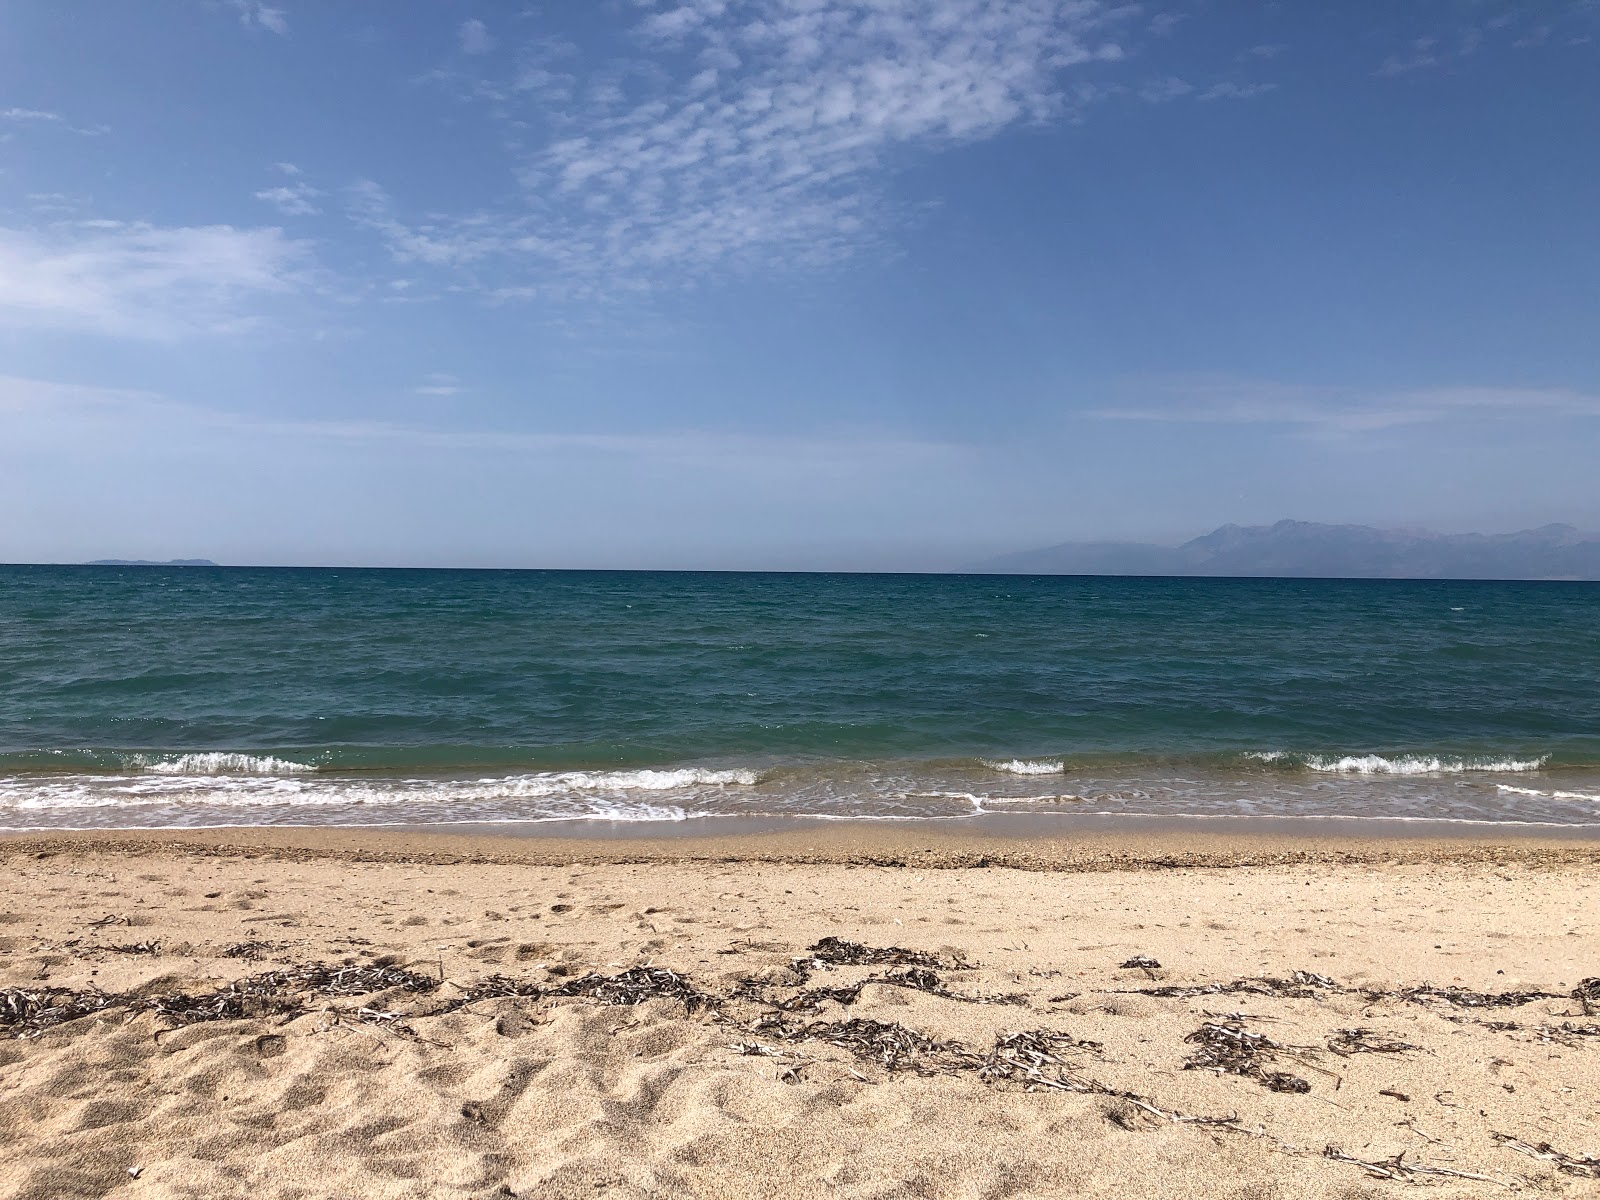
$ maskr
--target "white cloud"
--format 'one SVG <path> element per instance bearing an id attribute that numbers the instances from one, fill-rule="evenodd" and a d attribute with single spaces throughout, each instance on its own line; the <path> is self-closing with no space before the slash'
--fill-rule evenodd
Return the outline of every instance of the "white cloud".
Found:
<path id="1" fill-rule="evenodd" d="M 1275 90 L 1278 84 L 1261 82 L 1253 83 L 1240 83 L 1229 81 L 1222 81 L 1199 92 L 1196 97 L 1201 101 L 1208 101 L 1220 99 L 1233 99 L 1238 100 L 1251 99 Z"/>
<path id="2" fill-rule="evenodd" d="M 96 221 L 55 226 L 43 232 L 0 228 L 0 328 L 49 327 L 128 337 L 161 339 L 238 331 L 253 323 L 252 305 L 263 298 L 301 287 L 309 258 L 304 248 L 275 228 L 240 229 L 231 226 L 171 227 Z"/>
<path id="3" fill-rule="evenodd" d="M 1108 420 L 1188 423 L 1277 425 L 1325 434 L 1358 434 L 1398 427 L 1470 420 L 1520 420 L 1600 417 L 1600 394 L 1558 388 L 1452 387 L 1382 390 L 1292 385 L 1265 381 L 1210 378 L 1129 382 L 1117 403 L 1090 411 L 1087 415 Z"/>
<path id="4" fill-rule="evenodd" d="M 268 188 L 255 193 L 256 198 L 272 204 L 284 214 L 292 216 L 317 214 L 321 211 L 313 201 L 324 193 L 302 182 Z"/>
<path id="5" fill-rule="evenodd" d="M 283 9 L 270 6 L 258 0 L 228 0 L 229 5 L 238 13 L 241 24 L 249 28 L 264 29 L 280 36 L 288 36 L 288 24 L 286 15 Z"/>
<path id="6" fill-rule="evenodd" d="M 725 269 L 768 269 L 833 262 L 873 242 L 895 214 L 883 191 L 889 175 L 913 153 L 924 154 L 1070 114 L 1080 105 L 1071 77 L 1122 58 L 1118 35 L 1134 13 L 1092 0 L 692 0 L 645 13 L 632 33 L 643 58 L 620 65 L 609 55 L 584 74 L 581 55 L 545 37 L 518 49 L 514 71 L 500 82 L 433 73 L 464 97 L 490 103 L 519 139 L 532 127 L 554 131 L 543 143 L 523 144 L 519 175 L 528 200 L 524 210 L 415 222 L 403 219 L 382 190 L 370 184 L 352 206 L 357 219 L 380 233 L 401 261 L 497 268 L 502 276 L 482 285 L 501 294 L 635 286 Z"/>
<path id="7" fill-rule="evenodd" d="M 63 122 L 64 118 L 60 114 L 50 111 L 13 107 L 0 110 L 0 120 L 15 122 Z"/>
<path id="8" fill-rule="evenodd" d="M 481 20 L 473 18 L 462 23 L 458 31 L 458 38 L 461 51 L 469 55 L 479 55 L 488 53 L 494 46 L 494 42 L 485 23 Z"/>
<path id="9" fill-rule="evenodd" d="M 456 377 L 448 373 L 434 372 L 427 376 L 425 382 L 412 390 L 416 395 L 444 398 L 455 396 L 463 390 Z"/>

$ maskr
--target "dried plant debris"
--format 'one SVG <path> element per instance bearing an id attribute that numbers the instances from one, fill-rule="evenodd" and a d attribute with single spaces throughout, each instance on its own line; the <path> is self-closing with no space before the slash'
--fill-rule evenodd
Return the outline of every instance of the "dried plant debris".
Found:
<path id="1" fill-rule="evenodd" d="M 1361 1168 L 1371 1177 L 1398 1181 L 1411 1182 L 1420 1177 L 1452 1177 L 1492 1183 L 1501 1182 L 1489 1176 L 1447 1168 L 1428 1166 L 1414 1160 L 1410 1162 L 1405 1161 L 1405 1151 L 1390 1158 L 1373 1161 L 1363 1160 L 1346 1153 L 1337 1146 L 1329 1145 L 1323 1150 L 1323 1156 L 1332 1160 L 1351 1164 Z"/>
<path id="2" fill-rule="evenodd" d="M 1522 990 L 1492 993 L 1451 986 L 1443 987 L 1427 984 L 1393 990 L 1369 987 L 1354 988 L 1342 986 L 1330 977 L 1309 971 L 1295 970 L 1287 979 L 1272 977 L 1246 977 L 1229 982 L 1194 985 L 1172 985 L 1120 990 L 1128 993 L 1168 998 L 1193 998 L 1206 995 L 1267 995 L 1292 998 L 1318 998 L 1332 994 L 1358 995 L 1368 1002 L 1391 999 L 1416 1004 L 1442 1003 L 1461 1008 L 1504 1008 L 1517 1007 L 1539 1000 L 1564 998 L 1559 994 L 1542 990 Z M 1600 978 L 1586 981 L 1569 994 L 1586 1006 L 1584 1011 L 1600 1013 Z"/>
<path id="3" fill-rule="evenodd" d="M 1116 989 L 1126 993 L 1168 998 L 1193 998 L 1206 995 L 1254 995 L 1296 998 L 1315 998 L 1330 992 L 1344 990 L 1330 977 L 1303 970 L 1295 970 L 1287 979 L 1272 977 L 1248 977 L 1229 982 L 1198 985 L 1170 985 L 1133 989 Z"/>
<path id="4" fill-rule="evenodd" d="M 1248 1031 L 1236 1023 L 1207 1022 L 1184 1039 L 1199 1048 L 1184 1062 L 1184 1069 L 1204 1069 L 1253 1079 L 1274 1092 L 1303 1093 L 1311 1091 L 1309 1082 L 1293 1074 L 1275 1069 L 1273 1065 L 1280 1054 L 1304 1054 L 1303 1050 L 1280 1043 L 1259 1032 Z"/>
<path id="5" fill-rule="evenodd" d="M 207 993 L 113 994 L 91 988 L 80 992 L 60 988 L 31 992 L 20 989 L 0 989 L 0 1027 L 10 1028 L 14 1037 L 30 1037 L 50 1027 L 109 1009 L 121 1009 L 131 1016 L 149 1012 L 178 1027 L 202 1022 L 299 1014 L 311 1011 L 307 999 L 365 995 L 396 988 L 422 993 L 439 987 L 438 979 L 398 968 L 305 964 L 243 978 Z"/>
<path id="6" fill-rule="evenodd" d="M 1554 1163 L 1560 1172 L 1583 1178 L 1600 1178 L 1600 1157 L 1574 1155 L 1555 1149 L 1549 1142 L 1531 1143 L 1500 1132 L 1494 1132 L 1490 1135 L 1495 1141 L 1509 1149 L 1540 1159 Z"/>
<path id="7" fill-rule="evenodd" d="M 680 1001 L 688 1012 L 716 1008 L 721 1002 L 720 998 L 695 988 L 685 976 L 666 968 L 641 965 L 611 976 L 593 973 L 571 980 L 557 988 L 544 990 L 543 995 L 557 997 L 586 996 L 606 1005 L 636 1005 L 653 998 L 668 998 Z"/>
<path id="8" fill-rule="evenodd" d="M 1419 1049 L 1415 1045 L 1381 1034 L 1374 1030 L 1357 1027 L 1337 1030 L 1327 1041 L 1327 1047 L 1332 1052 L 1346 1057 L 1358 1053 L 1399 1053 Z"/>
<path id="9" fill-rule="evenodd" d="M 120 997 L 92 988 L 82 991 L 60 988 L 25 989 L 12 987 L 0 989 L 0 1029 L 4 1029 L 14 1038 L 32 1038 L 52 1027 L 98 1013 L 117 1004 Z"/>
<path id="10" fill-rule="evenodd" d="M 815 1012 L 828 1001 L 848 1006 L 855 1003 L 866 986 L 876 984 L 905 988 L 965 1003 L 1025 1005 L 1028 997 L 1023 993 L 969 994 L 953 991 L 933 969 L 919 966 L 907 966 L 882 974 L 869 976 L 852 984 L 803 988 L 790 996 L 773 998 L 769 982 L 753 977 L 742 979 L 734 992 L 736 998 L 753 1001 L 786 1012 Z"/>
<path id="11" fill-rule="evenodd" d="M 958 957 L 947 959 L 935 953 L 912 950 L 901 947 L 873 947 L 827 935 L 809 947 L 808 956 L 794 960 L 796 964 L 805 963 L 812 966 L 877 965 L 885 964 L 910 967 L 961 969 L 970 969 L 974 964 Z"/>
<path id="12" fill-rule="evenodd" d="M 1104 1085 L 1076 1076 L 1066 1054 L 1071 1051 L 1100 1052 L 1101 1043 L 1077 1039 L 1065 1033 L 1051 1030 L 1031 1030 L 998 1037 L 988 1057 L 979 1067 L 980 1078 L 992 1082 L 1020 1083 L 1028 1091 L 1048 1089 L 1082 1092 L 1104 1092 Z"/>
<path id="13" fill-rule="evenodd" d="M 282 948 L 280 944 L 270 942 L 253 940 L 229 945 L 222 950 L 221 957 L 246 959 L 252 961 L 259 961 L 272 955 L 278 950 Z"/>
<path id="14" fill-rule="evenodd" d="M 1570 994 L 1571 998 L 1578 1001 L 1583 1009 L 1583 1015 L 1588 1016 L 1600 1015 L 1600 976 L 1583 979 Z"/>
<path id="15" fill-rule="evenodd" d="M 113 953 L 132 955 L 158 955 L 160 951 L 160 940 L 148 940 L 141 942 L 91 948 L 100 949 Z"/>
<path id="16" fill-rule="evenodd" d="M 1397 999 L 1410 1003 L 1442 1002 L 1455 1007 L 1468 1008 L 1501 1008 L 1518 1007 L 1537 1000 L 1562 998 L 1557 994 L 1540 990 L 1510 991 L 1499 993 L 1478 992 L 1463 988 L 1422 985 L 1417 987 L 1388 991 L 1377 989 L 1360 989 L 1358 993 L 1368 1000 Z"/>

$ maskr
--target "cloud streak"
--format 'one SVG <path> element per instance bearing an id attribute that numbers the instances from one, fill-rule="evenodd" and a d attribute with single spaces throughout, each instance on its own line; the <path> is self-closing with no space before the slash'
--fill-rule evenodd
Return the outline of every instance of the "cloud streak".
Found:
<path id="1" fill-rule="evenodd" d="M 306 248 L 275 228 L 242 229 L 227 225 L 171 227 L 103 221 L 62 224 L 40 232 L 0 228 L 0 328 L 50 328 L 114 336 L 160 340 L 239 331 L 257 323 L 251 308 L 261 299 L 294 291 L 305 284 L 309 258 Z"/>
<path id="2" fill-rule="evenodd" d="M 1590 419 L 1600 417 L 1600 394 L 1558 388 L 1443 387 L 1387 390 L 1302 386 L 1250 380 L 1196 379 L 1129 384 L 1127 401 L 1090 410 L 1085 414 L 1098 420 L 1280 426 L 1326 435 L 1356 435 L 1400 427 L 1456 422 L 1555 419 Z"/>

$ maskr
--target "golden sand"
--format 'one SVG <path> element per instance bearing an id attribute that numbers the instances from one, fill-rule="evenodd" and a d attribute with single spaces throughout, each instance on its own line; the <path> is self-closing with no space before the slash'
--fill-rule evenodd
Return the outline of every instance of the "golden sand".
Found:
<path id="1" fill-rule="evenodd" d="M 10 997 L 114 996 L 100 1012 L 55 1026 L 0 1025 L 0 1196 L 15 1197 L 931 1197 L 1364 1197 L 1424 1184 L 1434 1196 L 1597 1194 L 1584 1162 L 1600 1155 L 1600 996 L 1586 1004 L 1583 981 L 1600 975 L 1600 851 L 1593 844 L 1128 837 L 1000 840 L 851 827 L 734 839 L 589 842 L 275 830 L 11 839 L 0 843 L 0 984 Z M 239 1017 L 182 1024 L 181 997 L 201 1007 L 248 979 L 272 994 Z M 384 969 L 427 984 L 347 995 L 305 967 Z"/>

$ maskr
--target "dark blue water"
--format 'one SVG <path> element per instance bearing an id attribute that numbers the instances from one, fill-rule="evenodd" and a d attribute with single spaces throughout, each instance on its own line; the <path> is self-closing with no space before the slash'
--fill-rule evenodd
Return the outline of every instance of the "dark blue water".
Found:
<path id="1" fill-rule="evenodd" d="M 1248 813 L 1590 823 L 1600 820 L 1600 584 L 275 569 L 0 567 L 0 827 L 543 820 L 579 816 L 632 819 L 744 813 L 936 817 L 987 811 Z"/>

